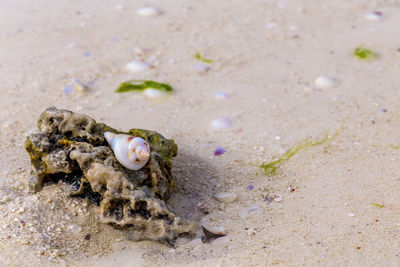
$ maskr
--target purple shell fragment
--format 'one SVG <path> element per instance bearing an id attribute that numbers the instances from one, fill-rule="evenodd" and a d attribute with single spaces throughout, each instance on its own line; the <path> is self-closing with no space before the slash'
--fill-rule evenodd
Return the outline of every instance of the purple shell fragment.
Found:
<path id="1" fill-rule="evenodd" d="M 64 92 L 65 94 L 69 94 L 73 93 L 73 89 L 74 90 L 72 86 L 70 85 L 68 85 L 64 87 Z"/>
<path id="2" fill-rule="evenodd" d="M 224 148 L 220 147 L 217 147 L 214 152 L 214 155 L 217 156 L 224 154 L 226 152 L 227 152 Z"/>

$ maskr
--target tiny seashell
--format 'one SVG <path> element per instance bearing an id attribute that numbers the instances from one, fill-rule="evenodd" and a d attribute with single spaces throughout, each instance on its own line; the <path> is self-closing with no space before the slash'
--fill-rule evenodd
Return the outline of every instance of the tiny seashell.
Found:
<path id="1" fill-rule="evenodd" d="M 147 88 L 147 89 L 143 91 L 143 94 L 148 97 L 151 98 L 156 98 L 161 97 L 166 95 L 166 92 L 159 90 L 151 88 Z"/>
<path id="2" fill-rule="evenodd" d="M 74 90 L 72 86 L 70 85 L 66 85 L 68 86 L 65 86 L 63 90 L 65 94 L 69 94 L 73 93 Z"/>
<path id="3" fill-rule="evenodd" d="M 214 156 L 218 156 L 222 155 L 226 152 L 227 152 L 224 148 L 220 147 L 217 147 L 214 152 Z"/>
<path id="4" fill-rule="evenodd" d="M 74 79 L 73 80 L 73 87 L 75 91 L 79 93 L 83 93 L 83 92 L 87 91 L 88 88 L 78 80 Z"/>
<path id="5" fill-rule="evenodd" d="M 137 10 L 137 14 L 141 16 L 156 16 L 162 14 L 162 12 L 159 8 L 148 6 L 146 7 L 142 7 Z"/>
<path id="6" fill-rule="evenodd" d="M 226 93 L 224 92 L 215 92 L 214 95 L 215 98 L 220 99 L 226 99 L 230 96 Z"/>
<path id="7" fill-rule="evenodd" d="M 134 170 L 138 170 L 145 166 L 149 159 L 150 155 L 150 147 L 148 143 L 142 138 L 124 134 L 116 134 L 109 132 L 105 132 L 104 135 L 106 139 L 110 145 L 113 151 L 115 156 L 121 165 L 129 169 Z"/>
<path id="8" fill-rule="evenodd" d="M 206 222 L 206 219 L 207 215 L 200 220 L 200 223 L 204 229 L 213 234 L 218 235 L 227 235 L 228 232 L 223 228 L 225 227 L 216 227 L 211 225 Z"/>
<path id="9" fill-rule="evenodd" d="M 134 60 L 126 65 L 126 69 L 130 72 L 135 73 L 147 70 L 148 68 L 149 70 L 150 65 L 146 62 L 138 60 Z"/>
<path id="10" fill-rule="evenodd" d="M 82 231 L 82 227 L 80 225 L 74 224 L 69 226 L 69 230 L 74 234 L 75 234 L 75 235 L 80 233 Z"/>
<path id="11" fill-rule="evenodd" d="M 276 202 L 281 202 L 283 200 L 283 196 L 277 195 L 272 199 Z"/>
<path id="12" fill-rule="evenodd" d="M 218 201 L 225 203 L 229 203 L 234 201 L 237 197 L 235 194 L 226 192 L 220 192 L 216 194 L 215 197 Z"/>
<path id="13" fill-rule="evenodd" d="M 382 13 L 378 11 L 374 11 L 376 12 L 372 12 L 365 14 L 365 18 L 368 20 L 373 21 L 377 21 L 381 20 L 382 16 Z"/>
<path id="14" fill-rule="evenodd" d="M 332 88 L 336 86 L 337 86 L 338 82 L 336 78 L 327 76 L 319 76 L 315 81 L 315 86 L 320 89 L 325 89 Z"/>
<path id="15" fill-rule="evenodd" d="M 215 119 L 211 122 L 211 126 L 216 129 L 218 130 L 227 129 L 231 127 L 232 125 L 232 120 L 226 117 L 222 117 L 220 118 Z"/>

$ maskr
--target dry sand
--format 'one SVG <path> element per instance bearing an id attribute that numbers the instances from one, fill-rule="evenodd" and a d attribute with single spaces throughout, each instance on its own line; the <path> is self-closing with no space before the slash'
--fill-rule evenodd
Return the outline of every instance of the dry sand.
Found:
<path id="1" fill-rule="evenodd" d="M 321 1 L 315 0 L 289 1 L 212 1 L 155 0 L 148 4 L 164 11 L 160 16 L 144 17 L 136 14 L 136 9 L 144 5 L 145 1 L 41 1 L 5 0 L 0 3 L 0 184 L 0 260 L 3 266 L 87 266 L 88 261 L 95 266 L 298 266 L 400 266 L 400 131 L 400 93 L 400 5 L 398 0 L 352 1 Z M 210 244 L 182 244 L 175 249 L 149 241 L 131 242 L 119 231 L 96 221 L 96 207 L 86 200 L 67 198 L 69 187 L 61 184 L 48 186 L 36 195 L 28 194 L 26 180 L 30 174 L 29 158 L 23 147 L 26 133 L 34 129 L 40 112 L 50 106 L 78 111 L 120 129 L 139 128 L 154 129 L 175 140 L 180 149 L 173 168 L 177 186 L 175 194 L 169 203 L 180 215 L 197 221 L 205 214 L 195 206 L 206 202 L 210 224 L 224 227 L 230 234 Z M 132 78 L 157 80 L 171 84 L 176 92 L 169 97 L 154 100 L 135 93 L 118 94 L 114 92 L 120 83 Z M 320 139 L 327 132 L 334 133 L 343 122 L 343 127 L 336 139 L 322 145 L 304 150 L 279 166 L 277 175 L 267 177 L 258 165 L 272 160 L 291 147 L 309 138 Z M 136 59 L 151 61 L 152 69 L 135 74 L 128 73 L 124 65 Z M 361 44 L 380 54 L 379 58 L 364 62 L 351 54 Z M 234 126 L 224 131 L 214 131 L 208 124 L 217 117 L 231 117 Z M 314 81 L 320 75 L 334 76 L 339 82 L 336 87 L 321 89 L 315 88 Z M 91 87 L 87 92 L 65 94 L 64 89 L 74 78 Z M 198 52 L 214 61 L 207 72 L 199 73 L 194 64 L 201 63 L 193 56 Z M 212 197 L 222 191 L 238 194 L 238 199 L 231 203 L 221 204 Z M 372 11 L 382 11 L 381 21 L 370 21 L 363 16 Z M 231 96 L 224 100 L 214 99 L 215 91 L 225 91 Z M 220 145 L 228 151 L 220 156 L 214 156 L 213 151 Z M 282 200 L 269 202 L 265 198 L 268 194 L 282 196 Z M 70 229 L 79 226 L 83 229 L 74 235 Z"/>

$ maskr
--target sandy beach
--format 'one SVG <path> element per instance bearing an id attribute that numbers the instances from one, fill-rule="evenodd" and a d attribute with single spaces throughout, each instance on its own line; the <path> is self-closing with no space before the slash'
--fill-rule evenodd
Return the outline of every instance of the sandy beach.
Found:
<path id="1" fill-rule="evenodd" d="M 353 1 L 284 0 L 280 1 L 211 1 L 158 0 L 144 1 L 3 0 L 0 4 L 0 261 L 3 266 L 160 266 L 400 266 L 400 260 L 400 80 L 400 2 L 395 0 Z M 205 243 L 182 239 L 176 248 L 151 241 L 134 242 L 121 231 L 98 221 L 97 205 L 86 199 L 68 197 L 70 186 L 62 183 L 47 185 L 37 194 L 29 193 L 27 180 L 31 175 L 30 159 L 24 148 L 25 137 L 35 130 L 40 113 L 52 106 L 85 114 L 116 129 L 144 128 L 154 130 L 175 141 L 179 149 L 172 168 L 176 189 L 168 204 L 186 220 L 203 221 L 213 227 L 223 227 L 226 236 Z M 143 92 L 115 93 L 121 83 L 132 79 L 156 81 L 171 85 L 175 91 L 161 96 Z M 310 144 L 276 165 L 276 172 L 266 173 L 260 165 L 272 162 L 306 143 Z M 224 203 L 215 198 L 220 193 L 234 194 L 236 199 Z M 226 118 L 225 123 L 212 123 L 217 118 Z M 354 53 L 358 47 L 363 53 Z"/>

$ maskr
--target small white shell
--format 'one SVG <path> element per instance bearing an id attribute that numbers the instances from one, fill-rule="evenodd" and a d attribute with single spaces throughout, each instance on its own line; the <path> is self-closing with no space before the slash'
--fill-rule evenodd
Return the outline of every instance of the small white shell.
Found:
<path id="1" fill-rule="evenodd" d="M 319 76 L 315 81 L 315 86 L 320 89 L 326 89 L 335 87 L 338 85 L 338 81 L 336 78 L 328 76 Z"/>
<path id="2" fill-rule="evenodd" d="M 144 92 L 143 91 L 144 95 L 150 98 L 156 98 L 161 97 L 166 95 L 166 92 L 151 88 L 147 88 Z"/>
<path id="3" fill-rule="evenodd" d="M 221 130 L 230 128 L 232 125 L 232 120 L 226 117 L 220 117 L 222 118 L 217 118 L 212 121 L 211 124 L 212 127 L 217 130 Z"/>
<path id="4" fill-rule="evenodd" d="M 129 169 L 134 170 L 138 170 L 145 166 L 149 159 L 150 155 L 150 147 L 148 143 L 143 139 L 139 137 L 134 137 L 129 135 L 121 134 L 116 134 L 109 132 L 105 132 L 104 135 L 109 144 L 110 144 L 115 156 L 121 165 Z"/>
<path id="5" fill-rule="evenodd" d="M 373 21 L 377 21 L 381 20 L 382 16 L 382 13 L 378 11 L 374 11 L 376 12 L 372 12 L 365 14 L 365 18 L 368 20 Z"/>
<path id="6" fill-rule="evenodd" d="M 156 16 L 162 14 L 162 10 L 156 7 L 148 6 L 144 7 L 139 8 L 137 11 L 136 11 L 138 15 L 147 17 L 148 16 Z"/>
<path id="7" fill-rule="evenodd" d="M 221 192 L 217 193 L 214 197 L 219 201 L 225 203 L 229 203 L 234 201 L 237 197 L 235 194 L 226 192 Z"/>
<path id="8" fill-rule="evenodd" d="M 218 235 L 227 235 L 228 233 L 229 232 L 225 230 L 224 227 L 219 227 L 213 226 L 208 223 L 206 219 L 207 216 L 203 217 L 202 217 L 200 221 L 201 226 L 209 232 Z"/>
<path id="9" fill-rule="evenodd" d="M 133 61 L 128 63 L 126 66 L 127 71 L 132 72 L 130 73 L 135 73 L 139 72 L 144 71 L 150 68 L 150 66 L 147 62 L 136 60 Z"/>

